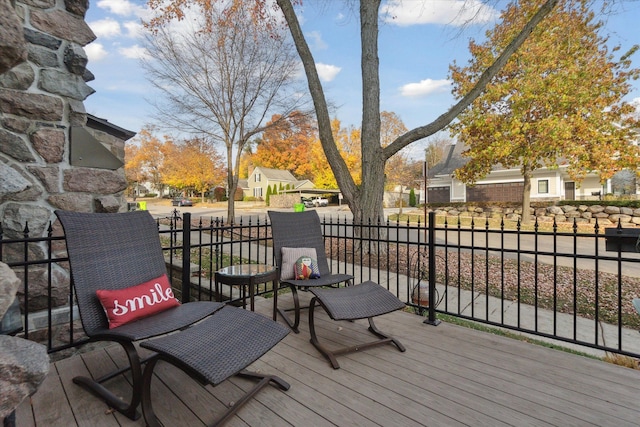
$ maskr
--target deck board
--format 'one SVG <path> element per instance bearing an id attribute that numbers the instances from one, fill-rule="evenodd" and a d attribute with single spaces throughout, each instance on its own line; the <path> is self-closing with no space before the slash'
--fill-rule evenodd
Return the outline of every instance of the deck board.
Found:
<path id="1" fill-rule="evenodd" d="M 291 333 L 249 369 L 278 374 L 292 385 L 287 392 L 268 386 L 238 412 L 226 425 L 236 427 L 267 426 L 458 426 L 523 426 L 566 425 L 633 426 L 640 417 L 637 400 L 640 390 L 640 372 L 573 354 L 445 323 L 436 327 L 424 324 L 421 318 L 406 312 L 395 312 L 376 319 L 376 326 L 400 339 L 407 349 L 404 353 L 389 345 L 338 357 L 342 369 L 334 370 L 310 343 L 306 312 L 302 320 L 300 334 Z M 16 412 L 17 426 L 144 426 L 144 420 L 131 421 L 119 414 L 110 412 L 104 403 L 72 383 L 72 377 L 79 374 L 97 376 L 124 362 L 125 355 L 116 345 L 52 363 L 48 377 L 35 395 L 25 401 Z M 152 384 L 154 408 L 164 425 L 204 425 L 215 420 L 222 409 L 252 385 L 249 380 L 235 377 L 216 387 L 202 385 L 168 363 L 159 361 Z M 320 340 L 328 346 L 368 341 L 367 322 L 333 322 L 323 313 L 318 313 L 316 324 Z M 130 393 L 126 374 L 108 383 L 124 394 Z M 257 301 L 257 310 L 270 316 L 271 300 Z"/>

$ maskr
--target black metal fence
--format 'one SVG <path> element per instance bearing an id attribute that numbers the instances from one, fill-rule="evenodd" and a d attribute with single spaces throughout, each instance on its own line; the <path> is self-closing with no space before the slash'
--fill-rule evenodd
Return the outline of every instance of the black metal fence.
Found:
<path id="1" fill-rule="evenodd" d="M 619 228 L 605 232 L 597 223 L 585 226 L 575 223 L 565 229 L 557 224 L 535 224 L 529 228 L 502 220 L 496 224 L 485 218 L 459 218 L 452 223 L 430 214 L 427 222 L 395 222 L 355 224 L 348 218 L 323 218 L 323 229 L 332 271 L 353 274 L 357 281 L 372 280 L 383 285 L 425 318 L 425 323 L 437 324 L 437 316 L 445 314 L 538 336 L 640 358 L 640 318 L 631 301 L 640 296 L 640 255 L 630 243 L 637 229 Z M 193 219 L 189 213 L 181 215 L 176 210 L 171 218 L 158 219 L 159 231 L 173 283 L 182 299 L 225 300 L 239 304 L 247 300 L 245 289 L 225 289 L 215 281 L 215 272 L 224 266 L 241 263 L 272 263 L 270 227 L 266 219 L 252 216 L 228 226 L 221 218 Z M 73 294 L 59 272 L 65 265 L 63 237 L 53 236 L 51 230 L 45 238 L 30 237 L 26 226 L 22 237 L 8 239 L 0 232 L 0 260 L 12 266 L 23 281 L 22 295 L 26 337 L 47 343 L 50 353 L 78 345 L 83 340 L 73 307 Z M 255 294 L 269 297 L 275 289 L 267 284 Z M 33 294 L 37 290 L 42 293 L 39 306 L 34 310 L 27 301 L 39 301 Z M 36 282 L 46 282 L 46 290 L 32 285 Z M 61 288 L 65 293 L 66 304 L 60 304 Z"/>

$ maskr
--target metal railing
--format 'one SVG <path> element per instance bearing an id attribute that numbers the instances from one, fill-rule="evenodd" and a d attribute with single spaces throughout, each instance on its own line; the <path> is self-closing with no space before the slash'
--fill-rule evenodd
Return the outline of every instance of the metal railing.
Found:
<path id="1" fill-rule="evenodd" d="M 395 222 L 355 224 L 348 218 L 324 218 L 322 224 L 331 271 L 355 275 L 355 281 L 372 280 L 384 286 L 417 312 L 425 316 L 425 323 L 438 324 L 438 315 L 445 314 L 577 345 L 640 358 L 640 318 L 631 301 L 640 295 L 640 254 L 626 250 L 627 229 L 620 228 L 605 236 L 597 222 L 586 227 L 577 223 L 565 230 L 554 223 L 544 232 L 540 223 L 526 230 L 519 223 L 491 225 L 489 219 L 472 218 L 466 223 L 460 218 L 455 222 L 439 219 L 431 212 L 427 222 Z M 266 220 L 254 217 L 229 225 L 220 218 L 193 219 L 189 213 L 181 215 L 175 210 L 172 218 L 158 219 L 159 231 L 172 281 L 182 300 L 226 300 L 240 305 L 248 296 L 242 289 L 223 289 L 215 281 L 215 272 L 226 265 L 242 263 L 273 263 L 270 226 Z M 0 260 L 10 265 L 23 281 L 21 300 L 28 301 L 36 270 L 38 280 L 47 282 L 46 305 L 34 310 L 24 303 L 25 337 L 47 343 L 50 352 L 55 352 L 84 343 L 73 307 L 73 291 L 60 278 L 59 269 L 65 267 L 66 259 L 58 236 L 33 237 L 26 226 L 21 238 L 5 238 L 0 228 Z M 66 286 L 68 304 L 54 308 L 53 301 Z M 265 286 L 257 290 L 256 295 L 271 296 L 273 287 Z"/>

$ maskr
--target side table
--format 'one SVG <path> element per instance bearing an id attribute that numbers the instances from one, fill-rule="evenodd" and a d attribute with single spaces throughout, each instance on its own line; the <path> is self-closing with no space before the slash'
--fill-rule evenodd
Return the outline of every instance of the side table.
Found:
<path id="1" fill-rule="evenodd" d="M 254 312 L 255 304 L 254 298 L 255 294 L 255 288 L 258 284 L 263 283 L 273 282 L 273 320 L 275 321 L 277 317 L 277 299 L 279 284 L 279 271 L 277 267 L 271 265 L 261 264 L 243 264 L 225 267 L 219 270 L 215 273 L 215 282 L 232 286 L 234 285 L 249 286 L 250 308 Z M 246 300 L 243 300 L 243 308 L 246 308 Z"/>

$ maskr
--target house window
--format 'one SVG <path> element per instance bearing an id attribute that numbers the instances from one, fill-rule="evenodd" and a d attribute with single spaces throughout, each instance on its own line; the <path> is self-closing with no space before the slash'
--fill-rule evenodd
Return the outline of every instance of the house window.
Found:
<path id="1" fill-rule="evenodd" d="M 253 176 L 255 176 L 255 182 L 260 182 L 261 180 L 261 174 L 259 173 L 257 173 Z"/>
<path id="2" fill-rule="evenodd" d="M 262 189 L 261 187 L 257 187 L 253 189 L 254 194 L 253 195 L 258 198 L 262 197 Z"/>
<path id="3" fill-rule="evenodd" d="M 549 193 L 549 181 L 547 180 L 538 180 L 538 193 L 541 194 L 545 194 Z"/>

